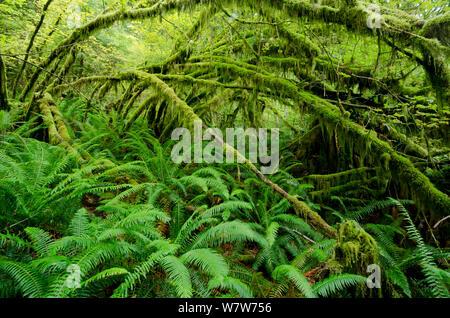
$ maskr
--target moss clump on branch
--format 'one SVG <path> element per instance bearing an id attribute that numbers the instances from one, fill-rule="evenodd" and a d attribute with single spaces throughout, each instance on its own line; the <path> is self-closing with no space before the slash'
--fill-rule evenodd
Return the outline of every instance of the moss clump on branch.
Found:
<path id="1" fill-rule="evenodd" d="M 323 185 L 328 184 L 332 186 L 336 185 L 343 182 L 348 181 L 355 177 L 360 179 L 368 173 L 374 171 L 375 169 L 367 167 L 363 167 L 340 172 L 326 175 L 310 175 L 297 179 L 301 182 L 312 183 L 318 185 L 321 189 Z"/>
<path id="2" fill-rule="evenodd" d="M 344 264 L 344 270 L 359 274 L 363 276 L 367 275 L 368 266 L 374 264 L 379 265 L 379 254 L 376 241 L 354 221 L 347 221 L 339 225 L 336 247 L 336 259 L 339 263 Z M 365 286 L 359 289 L 359 292 L 364 296 L 366 293 L 367 288 Z"/>
<path id="3" fill-rule="evenodd" d="M 446 46 L 450 46 L 450 11 L 443 14 L 429 20 L 425 23 L 420 33 L 423 36 L 427 38 L 434 38 L 439 40 L 442 45 Z"/>

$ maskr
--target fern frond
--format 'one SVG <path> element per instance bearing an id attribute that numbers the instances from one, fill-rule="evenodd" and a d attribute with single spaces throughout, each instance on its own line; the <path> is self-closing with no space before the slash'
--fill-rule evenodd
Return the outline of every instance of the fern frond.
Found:
<path id="1" fill-rule="evenodd" d="M 178 296 L 184 298 L 188 298 L 192 297 L 193 292 L 192 288 L 192 284 L 188 270 L 181 260 L 174 256 L 170 255 L 161 259 L 160 263 L 164 270 L 168 275 L 177 292 Z"/>
<path id="2" fill-rule="evenodd" d="M 104 280 L 106 278 L 114 276 L 118 276 L 125 275 L 129 273 L 126 269 L 117 267 L 113 267 L 115 268 L 110 268 L 103 271 L 93 276 L 81 284 L 82 286 L 86 286 L 92 283 L 100 280 Z"/>
<path id="3" fill-rule="evenodd" d="M 30 238 L 32 246 L 33 249 L 41 256 L 47 254 L 49 247 L 53 241 L 53 239 L 50 234 L 41 229 L 32 227 L 28 227 L 24 230 Z"/>
<path id="4" fill-rule="evenodd" d="M 194 249 L 196 250 L 191 250 L 182 255 L 180 259 L 184 264 L 189 265 L 194 265 L 199 268 L 203 272 L 212 276 L 227 276 L 229 271 L 229 267 L 224 259 L 220 254 L 215 251 L 211 249 Z"/>
<path id="5" fill-rule="evenodd" d="M 366 282 L 367 278 L 359 275 L 353 274 L 337 274 L 323 280 L 315 284 L 312 288 L 314 293 L 321 296 L 326 297 L 341 291 L 345 290 L 345 289 L 358 284 L 362 284 Z"/>
<path id="6" fill-rule="evenodd" d="M 229 276 L 223 277 L 224 276 L 219 276 L 212 279 L 208 284 L 208 289 L 221 289 L 228 290 L 234 294 L 242 298 L 253 298 L 253 294 L 248 286 L 242 282 L 238 279 Z"/>
<path id="7" fill-rule="evenodd" d="M 447 287 L 443 284 L 442 279 L 439 275 L 436 274 L 436 271 L 430 269 L 437 267 L 432 258 L 429 250 L 426 246 L 420 234 L 416 228 L 408 213 L 403 204 L 396 200 L 391 198 L 391 202 L 396 205 L 400 213 L 408 224 L 405 227 L 409 236 L 413 240 L 417 243 L 419 253 L 421 257 L 420 262 L 422 269 L 423 273 L 425 276 L 425 280 L 430 286 L 432 290 L 435 297 L 445 298 L 449 297 L 449 291 Z"/>
<path id="8" fill-rule="evenodd" d="M 316 296 L 313 291 L 309 282 L 302 274 L 297 268 L 291 265 L 281 265 L 276 267 L 272 274 L 272 278 L 278 281 L 286 280 L 292 282 L 296 287 L 299 290 L 303 293 L 305 297 L 311 298 L 315 298 Z"/>
<path id="9" fill-rule="evenodd" d="M 89 213 L 84 208 L 79 210 L 78 210 L 73 217 L 68 229 L 70 234 L 74 236 L 81 237 L 88 236 L 90 232 L 89 229 Z"/>
<path id="10" fill-rule="evenodd" d="M 0 270 L 12 278 L 17 287 L 18 287 L 24 296 L 32 298 L 42 298 L 45 293 L 45 285 L 40 276 L 36 271 L 27 264 L 10 261 L 2 260 L 0 258 Z"/>

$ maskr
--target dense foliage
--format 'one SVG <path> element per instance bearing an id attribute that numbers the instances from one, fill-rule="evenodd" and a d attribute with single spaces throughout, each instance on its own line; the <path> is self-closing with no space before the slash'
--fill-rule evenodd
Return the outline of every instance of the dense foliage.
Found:
<path id="1" fill-rule="evenodd" d="M 448 1 L 352 0 L 142 0 L 77 0 L 0 0 L 0 297 L 449 297 L 449 216 L 450 208 L 449 87 L 450 17 Z M 177 126 L 193 130 L 195 120 L 201 120 L 206 128 L 257 127 L 280 128 L 280 161 L 277 173 L 263 176 L 260 163 L 174 163 L 170 155 L 175 143 L 170 135 Z M 382 269 L 377 288 L 367 288 L 372 264 Z M 239 153 L 227 139 L 224 148 L 236 152 L 237 159 L 249 153 Z"/>

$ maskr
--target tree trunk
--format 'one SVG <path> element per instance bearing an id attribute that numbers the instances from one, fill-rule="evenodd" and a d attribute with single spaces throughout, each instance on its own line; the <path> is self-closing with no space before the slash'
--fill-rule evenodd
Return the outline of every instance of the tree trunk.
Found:
<path id="1" fill-rule="evenodd" d="M 0 54 L 0 110 L 4 110 L 8 111 L 9 109 L 8 99 L 7 90 L 7 85 L 6 68 L 2 58 Z"/>

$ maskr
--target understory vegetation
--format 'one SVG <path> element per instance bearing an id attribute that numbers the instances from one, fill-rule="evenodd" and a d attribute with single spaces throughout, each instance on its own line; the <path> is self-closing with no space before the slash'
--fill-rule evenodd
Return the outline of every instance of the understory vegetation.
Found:
<path id="1" fill-rule="evenodd" d="M 450 126 L 449 88 L 450 16 L 448 1 L 344 0 L 150 0 L 136 1 L 0 0 L 0 297 L 150 298 L 155 297 L 259 297 L 326 297 L 449 298 Z M 261 174 L 262 162 L 174 163 L 172 131 L 181 126 L 193 132 L 196 120 L 201 120 L 204 128 L 279 128 L 280 160 L 276 174 Z M 228 139 L 222 147 L 235 153 L 237 158 L 249 157 L 249 149 L 240 154 Z"/>

